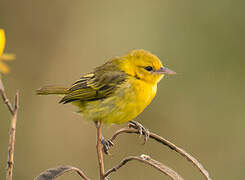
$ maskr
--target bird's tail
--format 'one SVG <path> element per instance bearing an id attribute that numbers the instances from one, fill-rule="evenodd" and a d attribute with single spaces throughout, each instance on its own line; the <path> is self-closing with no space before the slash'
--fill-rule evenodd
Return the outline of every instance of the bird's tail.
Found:
<path id="1" fill-rule="evenodd" d="M 68 93 L 68 88 L 57 86 L 45 86 L 41 88 L 37 90 L 36 89 L 36 93 L 39 95 L 47 95 L 51 94 L 64 95 Z"/>

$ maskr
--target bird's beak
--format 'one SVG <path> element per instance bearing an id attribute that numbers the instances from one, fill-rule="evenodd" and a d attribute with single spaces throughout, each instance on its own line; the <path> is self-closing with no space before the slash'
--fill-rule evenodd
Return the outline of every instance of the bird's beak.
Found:
<path id="1" fill-rule="evenodd" d="M 160 69 L 155 71 L 156 73 L 161 74 L 168 74 L 173 75 L 177 73 L 175 72 L 174 71 L 169 69 L 165 67 L 161 67 Z"/>

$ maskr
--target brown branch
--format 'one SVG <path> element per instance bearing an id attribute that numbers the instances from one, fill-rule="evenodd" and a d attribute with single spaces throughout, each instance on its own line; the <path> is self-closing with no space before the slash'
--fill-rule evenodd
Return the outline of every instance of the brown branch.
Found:
<path id="1" fill-rule="evenodd" d="M 102 123 L 98 121 L 96 125 L 97 129 L 97 142 L 96 146 L 98 158 L 99 169 L 100 175 L 100 180 L 104 180 L 104 166 L 103 153 L 101 141 L 102 141 Z"/>
<path id="2" fill-rule="evenodd" d="M 184 180 L 179 174 L 170 168 L 159 162 L 153 159 L 146 155 L 141 155 L 140 157 L 134 156 L 130 156 L 125 158 L 116 166 L 110 169 L 105 173 L 105 177 L 109 176 L 111 173 L 115 172 L 123 166 L 130 161 L 131 161 L 135 160 L 146 164 L 151 166 L 168 176 L 173 180 Z"/>
<path id="3" fill-rule="evenodd" d="M 1 78 L 0 79 L 0 93 L 3 100 L 12 115 L 12 117 L 10 127 L 10 133 L 8 151 L 8 158 L 6 174 L 6 180 L 12 180 L 13 171 L 14 159 L 14 152 L 15 138 L 16 126 L 19 102 L 19 93 L 17 92 L 15 96 L 14 104 L 14 108 L 11 104 L 6 95 L 5 91 Z"/>
<path id="4" fill-rule="evenodd" d="M 160 143 L 167 146 L 171 149 L 175 151 L 184 157 L 188 160 L 193 163 L 193 165 L 197 167 L 202 174 L 203 174 L 206 179 L 207 180 L 211 180 L 209 174 L 206 169 L 205 170 L 201 163 L 197 161 L 194 157 L 189 154 L 184 150 L 183 149 L 178 147 L 174 144 L 160 136 L 154 133 L 150 132 L 150 138 L 155 140 Z M 132 129 L 137 127 L 132 127 L 134 128 L 124 128 L 120 129 L 114 133 L 112 137 L 109 140 L 113 142 L 117 137 L 119 135 L 125 133 L 131 133 L 140 134 L 140 131 L 136 129 Z"/>
<path id="5" fill-rule="evenodd" d="M 1 79 L 1 76 L 0 78 L 0 93 L 2 98 L 4 102 L 8 108 L 10 112 L 12 115 L 13 117 L 14 113 L 14 109 L 11 104 L 6 95 L 5 90 L 3 83 Z"/>
<path id="6" fill-rule="evenodd" d="M 17 119 L 18 107 L 19 95 L 17 91 L 15 98 L 14 109 L 14 113 L 12 117 L 10 131 L 9 145 L 8 152 L 8 161 L 7 166 L 6 179 L 8 180 L 12 180 L 13 171 L 14 159 L 14 151 L 15 139 L 16 125 Z"/>

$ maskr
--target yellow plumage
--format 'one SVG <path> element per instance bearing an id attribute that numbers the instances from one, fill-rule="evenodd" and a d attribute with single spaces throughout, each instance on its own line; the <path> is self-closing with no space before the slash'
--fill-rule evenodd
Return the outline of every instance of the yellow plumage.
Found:
<path id="1" fill-rule="evenodd" d="M 156 94 L 157 88 L 157 84 L 164 75 L 165 74 L 175 74 L 174 72 L 162 66 L 162 64 L 158 57 L 144 50 L 134 50 L 122 57 L 118 57 L 110 60 L 103 65 L 95 69 L 94 72 L 88 74 L 82 77 L 72 85 L 72 87 L 68 88 L 52 86 L 47 86 L 38 90 L 37 93 L 41 95 L 52 94 L 64 94 L 63 99 L 59 102 L 64 103 L 71 103 L 78 107 L 80 112 L 85 119 L 96 121 L 100 121 L 104 123 L 110 124 L 114 123 L 119 124 L 132 120 L 144 110 L 150 103 Z"/>

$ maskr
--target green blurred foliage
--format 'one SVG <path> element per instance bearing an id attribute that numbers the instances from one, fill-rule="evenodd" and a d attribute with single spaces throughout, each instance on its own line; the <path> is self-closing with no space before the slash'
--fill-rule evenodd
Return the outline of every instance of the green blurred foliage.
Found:
<path id="1" fill-rule="evenodd" d="M 12 72 L 3 78 L 8 96 L 12 98 L 17 88 L 20 92 L 20 109 L 16 135 L 16 144 L 14 174 L 14 179 L 19 180 L 32 179 L 43 170 L 63 164 L 69 164 L 83 169 L 92 180 L 98 178 L 97 161 L 95 146 L 95 129 L 93 123 L 82 120 L 79 116 L 72 112 L 77 110 L 70 105 L 61 105 L 57 103 L 59 98 L 51 96 L 40 97 L 35 95 L 35 90 L 43 85 L 54 84 L 60 84 L 69 85 L 83 74 L 114 56 L 122 55 L 131 49 L 142 48 L 150 51 L 159 56 L 166 65 L 179 73 L 174 77 L 165 78 L 159 85 L 158 93 L 153 102 L 137 119 L 149 129 L 161 135 L 182 147 L 200 160 L 210 172 L 213 179 L 228 179 L 244 180 L 243 171 L 245 166 L 244 99 L 245 101 L 244 69 L 245 15 L 244 10 L 245 2 L 241 0 L 218 0 L 197 1 L 193 0 L 181 1 L 172 0 L 132 1 L 127 0 L 123 1 L 82 1 L 48 0 L 36 1 L 26 0 L 18 1 L 0 0 L 0 27 L 5 29 L 7 38 L 6 52 L 14 52 L 17 56 L 17 60 L 10 64 Z M 143 140 L 133 135 L 126 135 L 119 140 L 111 151 L 113 155 L 105 157 L 106 169 L 116 164 L 126 155 L 134 155 L 147 154 L 173 168 L 187 179 L 203 179 L 199 172 L 186 160 L 167 148 L 151 141 L 144 146 L 140 145 Z M 111 176 L 112 179 L 168 179 L 152 168 L 144 166 L 135 162 L 130 164 Z M 0 178 L 4 178 L 7 159 L 8 134 L 10 115 L 3 103 L 0 104 Z M 127 124 L 120 126 L 104 127 L 104 136 L 109 137 L 115 130 Z M 60 179 L 80 179 L 75 175 L 69 175 Z"/>

